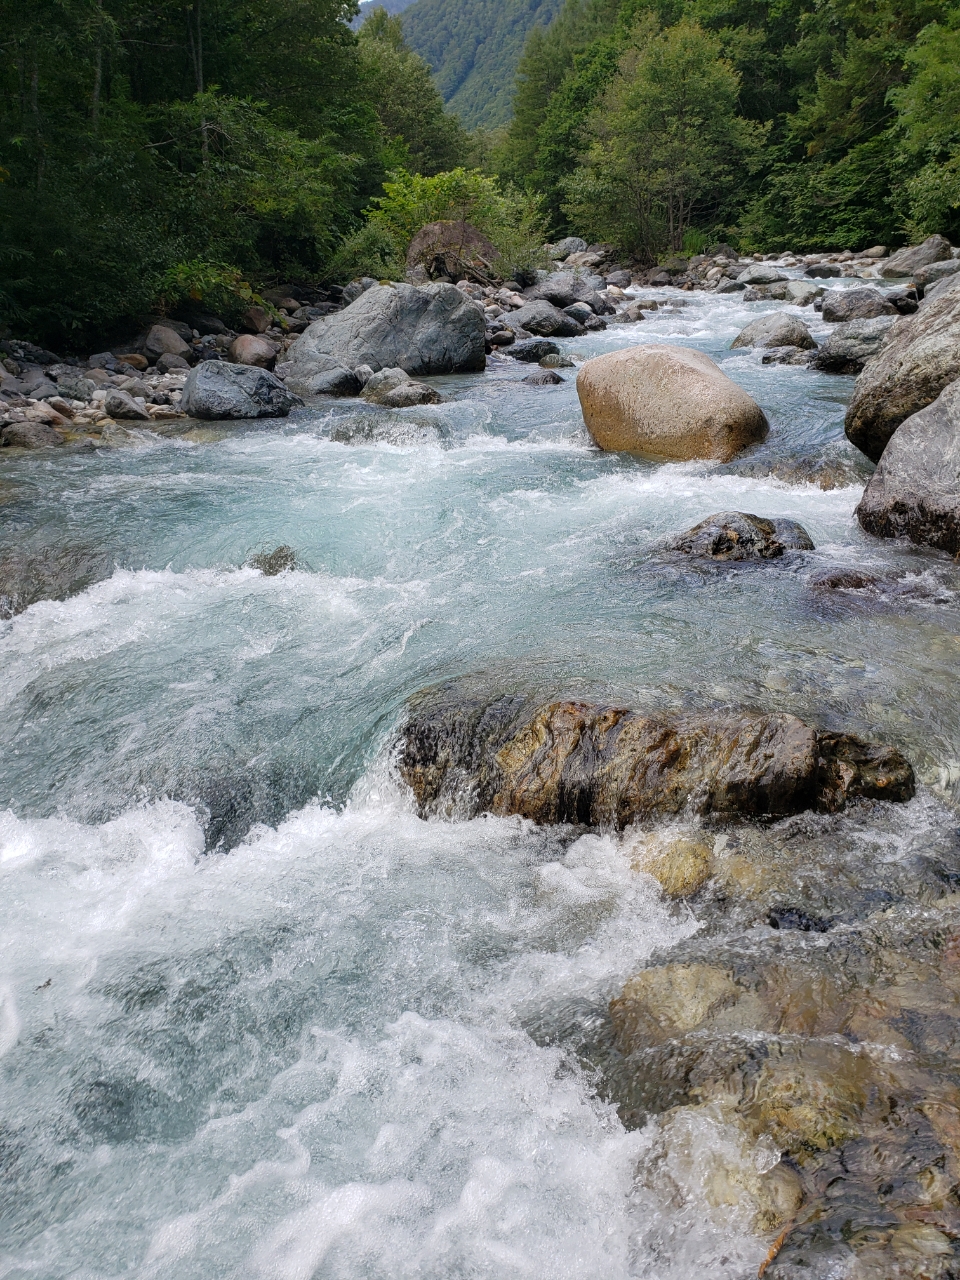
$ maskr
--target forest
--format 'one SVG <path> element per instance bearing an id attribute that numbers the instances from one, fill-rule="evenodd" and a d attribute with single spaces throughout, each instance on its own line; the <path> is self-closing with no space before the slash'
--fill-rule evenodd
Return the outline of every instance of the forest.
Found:
<path id="1" fill-rule="evenodd" d="M 143 5 L 134 0 L 38 0 L 5 20 L 6 53 L 0 75 L 0 316 L 6 330 L 68 350 L 117 332 L 141 316 L 197 300 L 224 311 L 278 280 L 322 281 L 402 272 L 405 243 L 418 219 L 469 216 L 509 255 L 530 258 L 538 242 L 573 232 L 646 262 L 724 239 L 747 251 L 866 248 L 960 229 L 960 11 L 939 0 L 569 0 L 550 24 L 532 27 L 518 67 L 509 126 L 470 133 L 443 102 L 427 62 L 407 45 L 403 32 L 425 0 L 397 18 L 377 11 L 353 32 L 350 0 L 194 0 Z M 493 59 L 470 95 L 503 95 L 503 68 Z M 469 22 L 470 1 L 457 4 L 457 30 Z"/>

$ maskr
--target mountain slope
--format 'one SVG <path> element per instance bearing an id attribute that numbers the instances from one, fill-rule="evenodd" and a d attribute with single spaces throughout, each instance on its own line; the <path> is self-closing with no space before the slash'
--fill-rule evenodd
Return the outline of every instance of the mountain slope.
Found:
<path id="1" fill-rule="evenodd" d="M 467 127 L 504 125 L 510 120 L 516 70 L 527 36 L 534 26 L 546 26 L 558 13 L 562 0 L 416 0 L 402 12 L 405 41 L 431 65 L 439 89 L 449 109 L 455 112 Z"/>

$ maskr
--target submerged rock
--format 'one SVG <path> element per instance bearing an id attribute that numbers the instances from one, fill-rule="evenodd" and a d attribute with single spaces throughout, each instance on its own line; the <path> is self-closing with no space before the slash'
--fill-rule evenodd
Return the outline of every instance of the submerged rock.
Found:
<path id="1" fill-rule="evenodd" d="M 832 811 L 859 797 L 904 801 L 914 794 L 912 767 L 897 750 L 869 744 L 851 736 L 816 731 L 793 716 L 783 714 L 642 712 L 624 708 L 564 700 L 538 706 L 518 697 L 471 697 L 454 685 L 417 698 L 400 739 L 399 774 L 413 791 L 421 815 L 518 814 L 539 823 L 572 823 L 621 828 L 637 820 L 688 812 L 721 817 L 769 817 L 816 809 Z"/>
<path id="2" fill-rule="evenodd" d="M 113 556 L 98 547 L 59 544 L 35 550 L 27 546 L 6 552 L 0 558 L 0 619 L 9 619 L 40 600 L 63 600 L 84 590 L 95 582 L 110 576 L 113 570 Z"/>
<path id="3" fill-rule="evenodd" d="M 761 441 L 769 431 L 766 417 L 753 399 L 722 372 L 710 358 L 697 350 L 660 344 L 651 344 L 613 352 L 586 361 L 579 371 L 576 384 L 586 426 L 595 443 L 603 450 L 621 450 L 669 460 L 711 459 L 728 462 L 747 446 Z"/>
<path id="4" fill-rule="evenodd" d="M 856 511 L 859 522 L 867 532 L 879 537 L 908 537 L 915 543 L 935 547 L 953 554 L 960 552 L 960 383 L 959 379 L 945 388 L 933 402 L 908 418 L 897 427 L 885 448 Z"/>
<path id="5" fill-rule="evenodd" d="M 293 407 L 303 403 L 272 372 L 254 366 L 230 364 L 214 361 L 204 361 L 191 370 L 184 385 L 180 406 L 183 413 L 197 418 L 213 420 L 286 417 Z"/>
<path id="6" fill-rule="evenodd" d="M 814 550 L 814 544 L 808 533 L 798 522 L 784 518 L 768 519 L 747 513 L 728 511 L 712 515 L 689 530 L 669 540 L 666 549 L 690 556 L 723 561 L 766 560 L 781 557 L 786 550 Z"/>
<path id="7" fill-rule="evenodd" d="M 250 566 L 258 569 L 266 576 L 275 576 L 295 568 L 297 558 L 296 553 L 292 547 L 285 545 L 280 545 L 271 552 L 262 552 L 254 554 L 249 561 Z"/>
<path id="8" fill-rule="evenodd" d="M 948 384 L 960 378 L 960 285 L 956 286 L 925 305 L 914 315 L 895 321 L 879 354 L 864 370 L 858 379 L 846 414 L 845 427 L 848 439 L 874 462 L 878 461 L 893 433 L 904 420 L 933 402 Z"/>
<path id="9" fill-rule="evenodd" d="M 542 368 L 528 375 L 521 380 L 524 384 L 534 386 L 548 386 L 561 384 L 566 381 L 563 377 L 550 368 Z"/>

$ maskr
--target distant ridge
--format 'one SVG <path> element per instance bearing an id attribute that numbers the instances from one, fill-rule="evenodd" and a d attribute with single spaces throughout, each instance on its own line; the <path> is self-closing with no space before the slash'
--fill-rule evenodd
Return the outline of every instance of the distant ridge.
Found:
<path id="1" fill-rule="evenodd" d="M 467 128 L 500 126 L 510 122 L 516 70 L 527 36 L 534 26 L 547 26 L 559 11 L 563 0 L 416 0 L 407 6 L 404 0 L 385 0 L 384 6 L 392 13 L 403 12 L 404 35 L 409 46 L 423 57 L 432 68 L 440 92 L 449 109 L 457 114 Z M 376 0 L 362 9 L 376 8 Z"/>

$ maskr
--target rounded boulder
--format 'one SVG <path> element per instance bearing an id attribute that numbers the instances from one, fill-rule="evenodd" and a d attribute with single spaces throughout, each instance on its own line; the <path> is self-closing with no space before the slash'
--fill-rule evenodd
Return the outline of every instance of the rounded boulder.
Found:
<path id="1" fill-rule="evenodd" d="M 595 443 L 604 451 L 626 451 L 661 460 L 682 461 L 697 459 L 729 461 L 745 448 L 764 439 L 769 429 L 766 417 L 754 400 L 701 351 L 675 346 L 651 344 L 605 354 L 585 362 L 578 373 L 576 385 L 586 426 Z"/>

